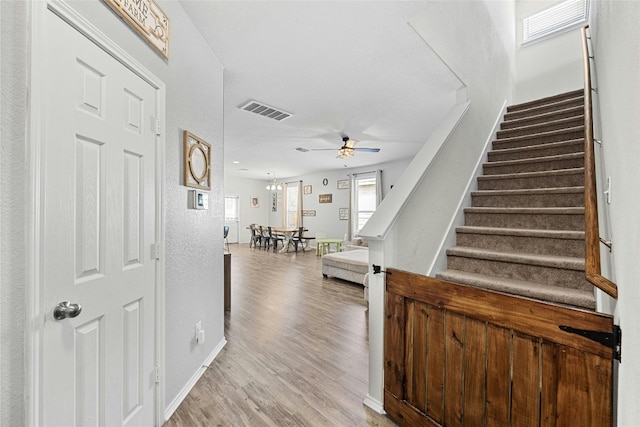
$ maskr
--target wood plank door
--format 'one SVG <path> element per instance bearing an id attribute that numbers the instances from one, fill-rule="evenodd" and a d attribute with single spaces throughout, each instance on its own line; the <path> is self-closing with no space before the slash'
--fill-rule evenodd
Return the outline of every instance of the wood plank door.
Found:
<path id="1" fill-rule="evenodd" d="M 613 322 L 611 316 L 544 303 L 450 283 L 424 276 L 388 269 L 386 293 L 384 403 L 385 411 L 403 426 L 427 425 L 446 426 L 612 426 L 612 382 L 613 348 L 560 328 L 564 326 L 612 334 Z"/>
<path id="2" fill-rule="evenodd" d="M 154 119 L 160 100 L 154 88 L 54 13 L 46 12 L 46 62 L 43 115 L 42 192 L 41 269 L 44 318 L 40 376 L 42 425 L 95 426 L 154 426 L 156 382 L 156 255 L 153 249 L 157 241 L 157 138 Z M 82 307 L 56 314 L 55 307 L 65 300 Z"/>

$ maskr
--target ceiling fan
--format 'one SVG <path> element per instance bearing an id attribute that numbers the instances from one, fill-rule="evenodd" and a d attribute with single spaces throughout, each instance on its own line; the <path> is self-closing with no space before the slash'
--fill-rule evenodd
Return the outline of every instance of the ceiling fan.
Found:
<path id="1" fill-rule="evenodd" d="M 341 148 L 338 149 L 338 158 L 349 158 L 354 156 L 355 151 L 368 152 L 379 152 L 381 148 L 358 148 L 354 146 L 358 141 L 351 139 L 347 136 L 343 136 L 342 140 L 343 144 Z M 301 152 L 316 151 L 324 151 L 335 150 L 334 148 L 324 149 L 308 149 L 300 147 L 296 148 L 296 150 Z"/>

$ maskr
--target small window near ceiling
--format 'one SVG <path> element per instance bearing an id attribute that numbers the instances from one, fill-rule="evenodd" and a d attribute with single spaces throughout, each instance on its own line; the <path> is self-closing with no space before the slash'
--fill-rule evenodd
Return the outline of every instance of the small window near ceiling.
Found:
<path id="1" fill-rule="evenodd" d="M 225 221 L 228 222 L 239 221 L 239 196 L 225 196 Z"/>
<path id="2" fill-rule="evenodd" d="M 549 8 L 523 19 L 523 45 L 568 30 L 587 24 L 588 18 L 589 0 L 565 0 Z"/>

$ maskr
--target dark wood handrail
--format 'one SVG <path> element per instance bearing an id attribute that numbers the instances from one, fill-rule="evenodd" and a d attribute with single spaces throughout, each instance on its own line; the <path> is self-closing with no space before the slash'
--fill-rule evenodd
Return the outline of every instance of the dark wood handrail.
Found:
<path id="1" fill-rule="evenodd" d="M 586 279 L 591 283 L 614 298 L 618 297 L 617 285 L 601 275 L 600 244 L 597 205 L 593 126 L 591 74 L 589 51 L 586 31 L 589 25 L 581 29 L 582 35 L 584 74 L 584 109 L 585 131 L 584 163 L 585 173 L 585 236 L 586 262 L 585 269 Z"/>

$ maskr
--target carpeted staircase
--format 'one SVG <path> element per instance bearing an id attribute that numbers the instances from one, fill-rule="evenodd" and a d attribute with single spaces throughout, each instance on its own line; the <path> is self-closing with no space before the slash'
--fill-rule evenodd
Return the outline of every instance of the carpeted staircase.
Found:
<path id="1" fill-rule="evenodd" d="M 478 191 L 472 193 L 472 207 L 465 209 L 465 225 L 457 229 L 457 246 L 447 250 L 448 268 L 435 276 L 443 280 L 591 310 L 596 309 L 593 287 L 585 278 L 584 195 L 584 124 L 583 91 L 581 90 L 509 107 L 483 170 L 483 175 L 478 178 Z"/>

